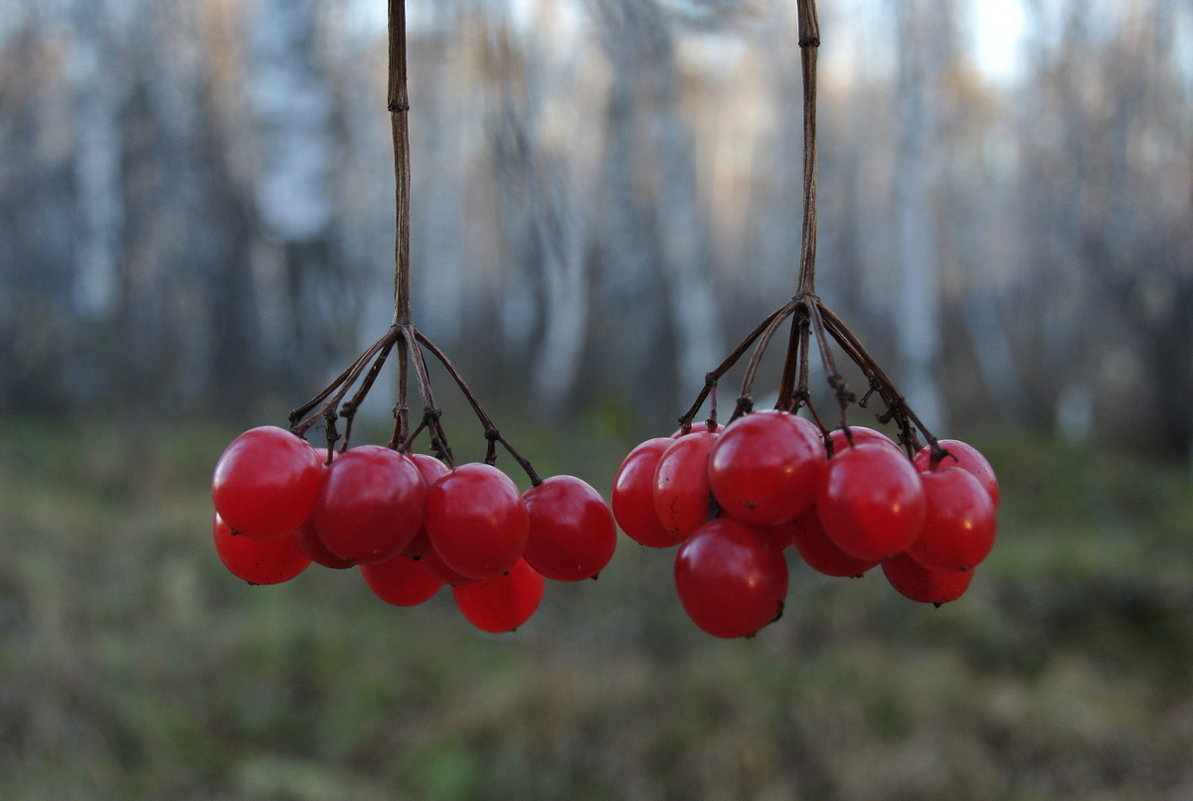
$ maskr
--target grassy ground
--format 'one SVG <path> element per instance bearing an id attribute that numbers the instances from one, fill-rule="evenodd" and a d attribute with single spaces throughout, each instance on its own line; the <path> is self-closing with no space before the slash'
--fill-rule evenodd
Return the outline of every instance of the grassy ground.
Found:
<path id="1" fill-rule="evenodd" d="M 211 465 L 233 431 L 200 429 L 124 438 L 111 429 L 8 421 L 0 455 L 0 799 L 477 800 L 518 799 L 782 799 L 1156 800 L 1193 798 L 1193 613 L 1193 488 L 1186 474 L 1137 459 L 1003 435 L 984 443 L 1004 480 L 999 543 L 965 598 L 940 610 L 902 600 L 879 577 L 830 581 L 795 565 L 786 616 L 752 641 L 716 641 L 685 620 L 670 585 L 670 555 L 625 543 L 598 582 L 549 586 L 541 613 L 514 635 L 490 636 L 469 628 L 445 594 L 414 610 L 391 609 L 369 595 L 356 573 L 312 569 L 286 586 L 250 587 L 226 574 L 210 549 L 207 486 Z M 544 427 L 515 434 L 545 472 L 567 469 L 606 489 L 616 463 L 633 442 L 595 421 L 566 434 Z"/>

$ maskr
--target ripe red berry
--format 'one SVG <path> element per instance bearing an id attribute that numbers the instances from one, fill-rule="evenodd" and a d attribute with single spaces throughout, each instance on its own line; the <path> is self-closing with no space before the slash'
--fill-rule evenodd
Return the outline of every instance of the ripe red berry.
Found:
<path id="1" fill-rule="evenodd" d="M 523 555 L 531 567 L 547 578 L 562 581 L 577 581 L 593 577 L 609 563 L 616 546 L 616 528 L 612 513 L 598 492 L 587 483 L 573 476 L 561 475 L 548 478 L 524 493 L 523 500 L 530 518 L 530 535 Z"/>
<path id="2" fill-rule="evenodd" d="M 334 569 L 346 569 L 355 566 L 355 561 L 343 559 L 330 552 L 319 537 L 315 529 L 313 521 L 309 520 L 294 533 L 294 537 L 305 554 L 314 562 L 322 566 Z"/>
<path id="3" fill-rule="evenodd" d="M 995 540 L 996 516 L 994 504 L 987 491 L 973 474 L 958 467 L 945 467 L 921 474 L 927 505 L 927 511 L 923 531 L 906 553 L 930 571 L 955 571 L 975 567 L 989 554 Z"/>
<path id="4" fill-rule="evenodd" d="M 848 429 L 854 445 L 869 444 L 878 444 L 891 447 L 898 451 L 899 447 L 896 442 L 877 430 L 864 426 L 851 425 Z M 831 431 L 829 435 L 834 447 L 834 454 L 839 453 L 844 449 L 850 447 L 850 442 L 843 428 L 838 428 Z"/>
<path id="5" fill-rule="evenodd" d="M 440 477 L 448 472 L 449 468 L 437 458 L 424 454 L 413 453 L 406 455 L 412 460 L 419 471 L 428 488 Z M 402 554 L 414 557 L 421 557 L 431 550 L 430 540 L 424 525 L 408 545 L 402 550 Z"/>
<path id="6" fill-rule="evenodd" d="M 693 422 L 689 430 L 686 434 L 682 428 L 677 429 L 671 434 L 671 438 L 674 439 L 692 433 L 701 433 L 710 431 L 709 427 L 706 420 Z M 711 431 L 715 434 L 720 432 L 725 428 L 718 423 Z"/>
<path id="7" fill-rule="evenodd" d="M 729 424 L 717 439 L 709 455 L 708 474 L 710 488 L 723 513 L 751 524 L 769 526 L 792 520 L 808 511 L 812 507 L 824 464 L 823 439 L 814 425 L 788 412 L 776 410 L 749 413 Z"/>
<path id="8" fill-rule="evenodd" d="M 814 510 L 792 522 L 794 547 L 806 564 L 813 569 L 823 574 L 836 577 L 858 577 L 877 564 L 877 560 L 861 559 L 844 552 L 826 534 Z"/>
<path id="9" fill-rule="evenodd" d="M 728 638 L 753 635 L 781 614 L 788 585 L 788 568 L 782 552 L 768 535 L 756 527 L 728 518 L 717 518 L 704 523 L 679 547 L 675 564 L 674 575 L 678 595 L 685 611 L 697 626 L 711 635 Z"/>
<path id="10" fill-rule="evenodd" d="M 452 591 L 457 607 L 471 624 L 485 632 L 498 633 L 512 631 L 525 623 L 536 612 L 544 593 L 545 579 L 520 558 L 507 572 L 488 578 L 453 587 Z"/>
<path id="11" fill-rule="evenodd" d="M 798 519 L 771 526 L 758 526 L 759 530 L 765 533 L 780 550 L 793 546 L 797 527 Z"/>
<path id="12" fill-rule="evenodd" d="M 326 470 L 327 475 L 318 495 L 313 518 L 316 532 L 329 551 L 340 558 L 363 564 L 382 562 L 396 555 L 407 546 L 421 527 L 427 489 L 415 464 L 408 458 L 390 449 L 375 445 L 361 445 L 338 455 Z"/>
<path id="13" fill-rule="evenodd" d="M 882 562 L 883 572 L 891 586 L 901 594 L 912 600 L 927 603 L 942 604 L 959 598 L 966 590 L 972 581 L 974 571 L 930 571 L 904 553 Z"/>
<path id="14" fill-rule="evenodd" d="M 529 516 L 514 482 L 496 467 L 483 463 L 469 463 L 453 469 L 433 483 L 427 493 L 425 526 L 433 549 L 450 569 L 466 577 L 477 579 L 492 577 L 510 569 L 523 555 L 529 536 Z"/>
<path id="15" fill-rule="evenodd" d="M 225 523 L 217 512 L 213 517 L 213 541 L 220 560 L 230 572 L 249 583 L 261 585 L 282 583 L 293 578 L 305 570 L 311 561 L 303 552 L 293 536 L 276 537 L 268 540 L 255 539 L 236 533 Z"/>
<path id="16" fill-rule="evenodd" d="M 675 545 L 675 539 L 663 527 L 655 510 L 653 494 L 655 471 L 662 452 L 673 443 L 673 439 L 668 437 L 657 437 L 639 444 L 626 456 L 615 475 L 611 498 L 611 507 L 618 526 L 632 539 L 643 545 L 660 548 Z"/>
<path id="17" fill-rule="evenodd" d="M 410 557 L 400 554 L 388 560 L 374 565 L 361 565 L 361 575 L 372 592 L 382 600 L 393 605 L 406 607 L 418 605 L 430 599 L 440 590 L 444 582 L 434 577 L 420 566 L 420 562 Z"/>
<path id="18" fill-rule="evenodd" d="M 939 446 L 948 452 L 940 463 L 940 467 L 956 466 L 973 474 L 988 492 L 996 508 L 999 504 L 1000 492 L 997 477 L 988 460 L 974 447 L 962 441 L 953 439 L 938 440 Z M 914 457 L 915 468 L 922 473 L 931 469 L 931 453 L 930 446 L 924 446 Z"/>
<path id="19" fill-rule="evenodd" d="M 308 443 L 286 430 L 273 426 L 263 426 L 248 430 L 235 438 L 222 453 L 215 467 L 212 483 L 212 497 L 215 508 L 227 525 L 243 536 L 258 539 L 267 539 L 291 535 L 310 517 L 323 473 L 319 457 Z"/>
<path id="20" fill-rule="evenodd" d="M 825 531 L 835 544 L 847 553 L 861 559 L 881 560 L 902 552 L 915 540 L 922 528 L 926 511 L 926 503 L 920 477 L 908 459 L 894 449 L 871 443 L 845 449 L 828 461 L 816 502 L 817 513 Z"/>
<path id="21" fill-rule="evenodd" d="M 423 570 L 443 583 L 455 586 L 469 583 L 476 580 L 468 577 L 463 576 L 449 568 L 432 548 L 422 555 L 417 557 L 417 561 Z"/>
<path id="22" fill-rule="evenodd" d="M 656 513 L 672 544 L 678 544 L 709 518 L 711 511 L 711 491 L 708 472 L 709 455 L 718 435 L 706 432 L 697 432 L 675 439 L 661 455 L 656 467 L 653 498 Z"/>

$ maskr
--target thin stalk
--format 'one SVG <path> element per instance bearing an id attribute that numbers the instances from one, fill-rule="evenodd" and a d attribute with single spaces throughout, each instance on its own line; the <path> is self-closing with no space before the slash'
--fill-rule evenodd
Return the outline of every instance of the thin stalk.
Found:
<path id="1" fill-rule="evenodd" d="M 306 431 L 320 419 L 334 421 L 337 409 L 351 388 L 360 377 L 371 360 L 384 350 L 391 348 L 398 336 L 397 329 L 391 328 L 379 339 L 358 356 L 356 360 L 312 399 L 289 413 L 291 431 L 300 436 L 304 436 Z"/>
<path id="2" fill-rule="evenodd" d="M 389 20 L 388 109 L 390 113 L 395 175 L 395 206 L 396 220 L 394 286 L 394 325 L 404 326 L 412 323 L 410 285 L 410 201 L 411 181 L 409 127 L 409 99 L 407 87 L 405 0 L 389 0 Z"/>
<path id="3" fill-rule="evenodd" d="M 415 372 L 419 392 L 423 405 L 423 418 L 418 429 L 411 434 L 412 439 L 423 427 L 429 431 L 431 447 L 439 458 L 443 459 L 449 466 L 454 466 L 454 459 L 444 430 L 440 421 L 441 411 L 435 400 L 430 377 L 420 343 L 422 337 L 412 325 L 402 326 L 409 348 L 410 356 Z M 402 450 L 409 450 L 410 442 L 404 442 Z"/>
<path id="4" fill-rule="evenodd" d="M 410 449 L 401 447 L 406 440 L 409 433 L 409 410 L 407 394 L 408 374 L 408 351 L 404 336 L 398 350 L 398 395 L 394 408 L 395 428 L 388 447 L 392 449 L 401 449 L 404 453 Z"/>
<path id="5" fill-rule="evenodd" d="M 785 314 L 776 315 L 762 332 L 758 339 L 744 373 L 736 409 L 730 422 L 743 414 L 752 411 L 752 386 L 763 357 L 774 335 L 788 314 L 795 310 L 793 309 Z"/>
<path id="6" fill-rule="evenodd" d="M 800 50 L 803 92 L 803 175 L 804 202 L 800 259 L 800 269 L 797 295 L 811 295 L 815 293 L 815 264 L 817 241 L 817 212 L 816 203 L 817 181 L 817 131 L 816 108 L 817 82 L 817 61 L 820 36 L 815 0 L 797 0 L 799 46 Z"/>
<path id="7" fill-rule="evenodd" d="M 521 467 L 535 487 L 541 484 L 542 480 L 529 460 L 518 451 L 500 432 L 476 396 L 468 386 L 463 377 L 444 352 L 437 347 L 432 341 L 420 332 L 413 331 L 418 343 L 434 356 L 446 370 L 470 405 L 484 430 L 484 434 L 489 443 L 486 458 L 490 463 L 495 457 L 495 443 L 499 443 Z"/>
<path id="8" fill-rule="evenodd" d="M 781 321 L 795 309 L 795 301 L 789 301 L 766 316 L 735 348 L 719 366 L 705 375 L 705 384 L 692 405 L 679 419 L 682 428 L 689 428 L 697 413 L 721 377 L 732 368 L 750 347 L 776 320 Z"/>

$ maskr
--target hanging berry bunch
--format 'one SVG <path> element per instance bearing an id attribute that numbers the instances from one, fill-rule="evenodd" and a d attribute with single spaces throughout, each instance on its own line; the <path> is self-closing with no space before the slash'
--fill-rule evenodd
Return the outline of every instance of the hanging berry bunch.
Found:
<path id="1" fill-rule="evenodd" d="M 814 0 L 797 0 L 804 95 L 804 208 L 798 286 L 794 296 L 764 318 L 711 373 L 674 435 L 646 440 L 631 451 L 615 475 L 612 509 L 623 532 L 643 546 L 677 548 L 673 579 L 684 610 L 701 629 L 720 637 L 750 636 L 780 616 L 789 585 L 784 549 L 791 547 L 811 568 L 834 577 L 859 576 L 879 566 L 891 586 L 909 599 L 939 604 L 956 599 L 968 588 L 976 568 L 994 544 L 998 483 L 988 462 L 972 445 L 934 437 L 858 339 L 815 293 L 816 221 L 816 72 L 819 32 Z M 790 319 L 790 330 L 775 408 L 755 412 L 751 390 L 763 356 L 781 326 Z M 838 423 L 831 427 L 815 407 L 808 386 L 813 341 L 835 397 Z M 726 426 L 718 424 L 715 393 L 719 380 L 750 351 L 735 409 Z M 876 399 L 882 406 L 877 419 L 896 428 L 897 440 L 846 420 L 850 406 L 866 407 Z M 869 386 L 860 399 L 851 391 L 836 366 L 834 345 L 860 369 Z M 695 419 L 707 400 L 712 411 L 704 422 Z"/>
<path id="2" fill-rule="evenodd" d="M 292 579 L 313 562 L 338 570 L 358 566 L 367 586 L 383 600 L 398 606 L 413 606 L 430 599 L 447 583 L 460 610 L 474 626 L 489 632 L 513 631 L 538 609 L 547 579 L 570 582 L 594 577 L 610 561 L 617 541 L 613 515 L 598 492 L 579 478 L 563 475 L 543 479 L 501 433 L 447 355 L 413 325 L 410 298 L 410 173 L 404 0 L 389 0 L 389 105 L 394 148 L 396 197 L 395 316 L 392 326 L 322 391 L 290 414 L 289 429 L 266 425 L 246 431 L 232 441 L 217 462 L 212 483 L 215 548 L 230 572 L 253 584 L 274 584 Z M 443 367 L 475 412 L 488 445 L 482 462 L 455 464 L 427 368 L 427 353 Z M 353 418 L 391 355 L 397 353 L 398 381 L 394 434 L 387 446 L 367 444 L 349 447 Z M 524 493 L 495 465 L 499 444 L 528 476 L 532 487 Z M 412 426 L 406 386 L 412 370 L 423 411 Z M 326 430 L 326 447 L 314 448 L 304 437 L 318 423 Z M 413 446 L 425 434 L 431 454 L 416 453 Z M 346 422 L 342 438 L 337 426 Z"/>

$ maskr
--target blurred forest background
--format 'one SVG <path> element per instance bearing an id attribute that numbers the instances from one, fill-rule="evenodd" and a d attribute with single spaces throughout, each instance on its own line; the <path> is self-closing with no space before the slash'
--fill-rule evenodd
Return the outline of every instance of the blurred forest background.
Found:
<path id="1" fill-rule="evenodd" d="M 752 642 L 712 642 L 684 619 L 670 584 L 670 555 L 626 544 L 598 583 L 552 587 L 538 616 L 516 635 L 489 638 L 469 629 L 444 597 L 416 610 L 383 609 L 353 574 L 313 570 L 283 588 L 247 588 L 223 572 L 208 543 L 210 469 L 224 444 L 245 425 L 282 422 L 392 321 L 393 173 L 385 99 L 385 2 L 366 0 L 0 0 L 0 501 L 0 799 L 387 799 L 1173 799 L 1193 798 L 1193 548 L 1193 6 L 1181 0 L 843 0 L 821 3 L 819 295 L 859 334 L 938 434 L 968 437 L 988 450 L 1004 482 L 999 545 L 964 600 L 935 611 L 902 600 L 877 580 L 828 582 L 795 564 L 787 615 Z M 799 248 L 801 127 L 794 3 L 765 0 L 409 0 L 415 320 L 459 365 L 504 430 L 546 472 L 574 472 L 606 492 L 619 460 L 639 439 L 667 432 L 732 344 L 793 293 Z M 392 393 L 380 382 L 358 441 L 382 441 Z M 438 377 L 454 446 L 468 441 L 466 411 Z"/>

